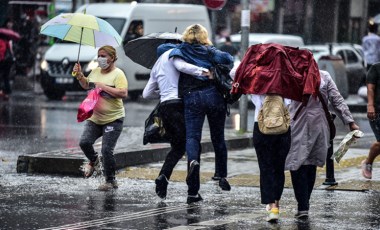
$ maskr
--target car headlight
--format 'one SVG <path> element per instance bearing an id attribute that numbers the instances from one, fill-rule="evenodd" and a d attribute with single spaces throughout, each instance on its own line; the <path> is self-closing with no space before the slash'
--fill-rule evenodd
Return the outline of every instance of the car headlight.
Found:
<path id="1" fill-rule="evenodd" d="M 98 67 L 98 63 L 96 59 L 91 61 L 87 64 L 87 65 L 85 69 L 85 72 L 89 72 Z"/>
<path id="2" fill-rule="evenodd" d="M 40 65 L 41 70 L 42 70 L 47 72 L 48 70 L 48 66 L 49 68 L 47 61 L 44 59 L 43 59 Z"/>

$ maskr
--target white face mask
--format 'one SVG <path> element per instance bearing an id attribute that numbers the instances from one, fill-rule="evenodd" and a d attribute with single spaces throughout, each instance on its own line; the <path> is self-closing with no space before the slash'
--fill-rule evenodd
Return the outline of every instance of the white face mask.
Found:
<path id="1" fill-rule="evenodd" d="M 97 60 L 100 68 L 103 69 L 107 69 L 109 67 L 109 63 L 107 63 L 107 58 L 105 57 L 98 57 Z"/>

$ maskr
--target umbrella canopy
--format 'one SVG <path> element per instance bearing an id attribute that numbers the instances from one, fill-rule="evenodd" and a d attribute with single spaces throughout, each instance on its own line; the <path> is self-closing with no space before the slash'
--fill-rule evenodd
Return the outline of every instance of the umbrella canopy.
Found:
<path id="1" fill-rule="evenodd" d="M 380 24 L 380 14 L 377 14 L 373 19 L 374 23 L 379 24 Z"/>
<path id="2" fill-rule="evenodd" d="M 46 35 L 59 38 L 59 39 L 87 45 L 95 47 L 100 47 L 104 45 L 119 46 L 122 42 L 122 38 L 114 28 L 109 23 L 102 19 L 95 17 L 95 16 L 82 13 L 64 13 L 66 14 L 61 14 L 53 18 L 44 24 L 43 24 L 41 28 L 40 33 Z"/>
<path id="3" fill-rule="evenodd" d="M 5 37 L 7 39 L 17 41 L 21 38 L 19 34 L 19 33 L 16 32 L 10 29 L 2 28 L 0 28 L 0 37 Z"/>
<path id="4" fill-rule="evenodd" d="M 151 69 L 155 63 L 158 58 L 156 52 L 158 46 L 164 43 L 171 42 L 175 43 L 180 42 L 182 38 L 182 34 L 165 32 L 163 33 L 152 33 L 136 39 L 129 41 L 124 47 L 125 54 L 133 61 L 147 68 Z"/>

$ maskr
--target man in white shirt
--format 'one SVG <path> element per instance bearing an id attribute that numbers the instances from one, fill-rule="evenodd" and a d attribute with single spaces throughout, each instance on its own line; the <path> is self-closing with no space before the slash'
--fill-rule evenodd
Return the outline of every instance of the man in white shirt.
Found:
<path id="1" fill-rule="evenodd" d="M 160 171 L 159 175 L 155 181 L 156 185 L 156 194 L 161 198 L 166 199 L 168 181 L 172 173 L 174 167 L 183 156 L 186 149 L 186 142 L 184 112 L 182 99 L 178 97 L 178 84 L 180 72 L 200 76 L 209 76 L 210 72 L 206 69 L 187 63 L 179 58 L 169 58 L 170 51 L 176 46 L 173 44 L 166 44 L 161 46 L 156 50 L 159 57 L 152 69 L 150 74 L 150 78 L 143 92 L 143 98 L 151 99 L 156 98 L 160 98 L 160 104 L 159 111 L 165 130 L 169 135 L 171 148 Z"/>
<path id="2" fill-rule="evenodd" d="M 378 62 L 380 62 L 380 37 L 376 34 L 377 32 L 377 24 L 369 24 L 368 29 L 368 35 L 364 36 L 362 40 L 362 45 L 365 58 L 365 59 L 367 63 L 367 71 L 374 64 Z"/>

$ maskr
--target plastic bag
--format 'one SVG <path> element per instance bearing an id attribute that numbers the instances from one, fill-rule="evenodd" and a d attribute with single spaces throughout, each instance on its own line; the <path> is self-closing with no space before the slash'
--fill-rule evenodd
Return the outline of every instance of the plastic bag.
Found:
<path id="1" fill-rule="evenodd" d="M 344 155 L 345 155 L 349 148 L 351 144 L 355 143 L 357 141 L 355 140 L 364 136 L 364 134 L 362 131 L 358 130 L 353 130 L 347 134 L 339 145 L 338 148 L 333 154 L 331 158 L 336 160 L 336 161 L 338 164 Z"/>
<path id="2" fill-rule="evenodd" d="M 77 119 L 78 122 L 82 122 L 87 119 L 91 117 L 93 113 L 93 110 L 98 101 L 100 94 L 101 90 L 100 88 L 97 88 L 90 90 L 87 96 L 79 106 L 78 108 Z"/>

